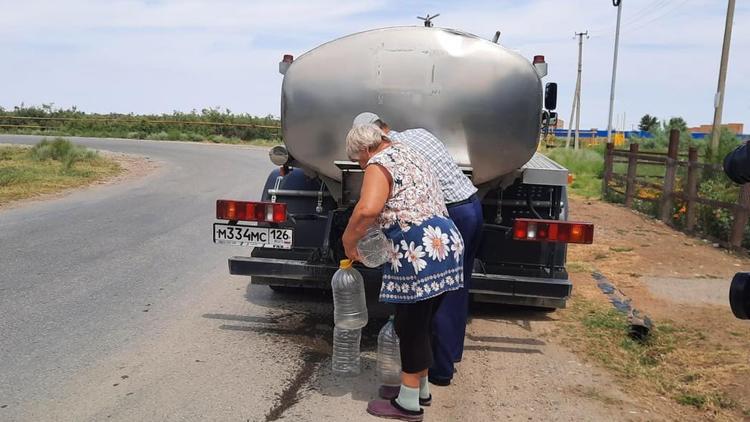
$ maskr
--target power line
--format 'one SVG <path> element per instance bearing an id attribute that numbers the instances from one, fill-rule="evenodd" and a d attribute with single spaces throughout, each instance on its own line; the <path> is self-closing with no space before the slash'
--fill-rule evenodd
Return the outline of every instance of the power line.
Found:
<path id="1" fill-rule="evenodd" d="M 647 26 L 655 21 L 664 17 L 677 10 L 685 4 L 689 0 L 683 0 L 678 3 L 673 3 L 675 6 L 669 9 L 666 9 L 664 13 L 658 15 L 652 16 L 649 20 L 643 21 L 639 24 L 633 27 L 626 28 L 626 31 L 629 32 L 635 31 L 643 28 Z"/>
<path id="2" fill-rule="evenodd" d="M 621 33 L 631 33 L 648 25 L 657 20 L 662 18 L 679 9 L 690 0 L 674 0 L 670 2 L 669 0 L 657 0 L 652 4 L 650 4 L 640 9 L 631 16 L 624 18 L 621 27 Z M 593 33 L 592 38 L 608 37 L 612 30 L 611 24 L 589 31 Z"/>

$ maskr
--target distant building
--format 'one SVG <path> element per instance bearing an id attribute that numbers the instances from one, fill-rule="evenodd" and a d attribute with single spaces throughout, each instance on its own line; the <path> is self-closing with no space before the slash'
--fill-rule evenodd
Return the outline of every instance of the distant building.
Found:
<path id="1" fill-rule="evenodd" d="M 735 135 L 739 135 L 743 133 L 744 125 L 741 123 L 726 123 L 721 126 L 726 128 Z M 703 134 L 711 133 L 713 129 L 713 124 L 704 124 L 706 125 L 701 125 L 697 127 L 687 128 L 692 133 L 705 133 Z"/>
<path id="2" fill-rule="evenodd" d="M 564 124 L 564 120 L 558 117 L 556 124 L 554 127 L 554 129 L 563 129 L 565 128 Z"/>

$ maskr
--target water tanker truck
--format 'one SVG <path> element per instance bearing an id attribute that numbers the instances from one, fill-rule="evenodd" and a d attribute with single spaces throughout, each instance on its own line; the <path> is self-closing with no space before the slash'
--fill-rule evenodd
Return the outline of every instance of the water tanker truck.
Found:
<path id="1" fill-rule="evenodd" d="M 548 308 L 564 307 L 572 286 L 565 267 L 567 243 L 592 243 L 593 225 L 568 221 L 567 169 L 536 152 L 541 133 L 555 116 L 556 84 L 542 85 L 547 66 L 542 55 L 532 61 L 492 41 L 451 29 L 418 26 L 378 29 L 346 36 L 322 45 L 296 58 L 286 55 L 278 68 L 284 76 L 281 95 L 281 120 L 284 144 L 271 148 L 270 159 L 278 167 L 270 173 L 258 200 L 218 200 L 213 242 L 251 246 L 250 256 L 229 257 L 230 274 L 252 276 L 251 283 L 281 290 L 301 288 L 330 288 L 331 277 L 345 253 L 340 239 L 359 195 L 363 172 L 345 153 L 345 138 L 355 116 L 364 110 L 376 113 L 394 129 L 426 128 L 442 141 L 460 167 L 479 189 L 485 221 L 472 277 L 473 300 Z M 369 289 L 380 287 L 381 269 L 360 268 Z"/>

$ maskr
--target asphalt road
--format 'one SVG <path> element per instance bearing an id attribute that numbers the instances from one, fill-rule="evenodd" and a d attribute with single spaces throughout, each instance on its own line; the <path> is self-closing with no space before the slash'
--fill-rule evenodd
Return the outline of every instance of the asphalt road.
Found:
<path id="1" fill-rule="evenodd" d="M 173 323 L 178 314 L 185 311 L 185 303 L 227 286 L 227 256 L 243 252 L 231 247 L 214 245 L 210 239 L 216 198 L 257 198 L 271 166 L 264 149 L 216 145 L 126 140 L 70 138 L 77 143 L 93 148 L 145 156 L 159 163 L 159 169 L 148 176 L 111 186 L 96 187 L 53 200 L 33 203 L 0 212 L 0 407 L 0 420 L 35 419 L 46 416 L 35 411 L 40 404 L 53 400 L 63 403 L 70 380 L 133 344 Z M 1 136 L 0 143 L 32 144 L 40 137 Z M 262 298 L 270 295 L 266 288 L 257 294 Z M 74 415 L 63 410 L 57 416 Z M 246 280 L 234 281 L 245 287 Z"/>

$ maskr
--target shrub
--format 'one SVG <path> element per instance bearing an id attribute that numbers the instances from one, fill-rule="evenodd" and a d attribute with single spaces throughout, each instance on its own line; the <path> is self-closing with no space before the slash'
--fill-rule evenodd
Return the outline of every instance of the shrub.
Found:
<path id="1" fill-rule="evenodd" d="M 85 148 L 74 144 L 66 139 L 58 138 L 51 141 L 44 140 L 35 145 L 29 152 L 30 157 L 37 161 L 54 160 L 62 163 L 63 167 L 63 171 L 70 171 L 75 163 L 75 162 L 86 159 L 92 159 L 96 157 L 96 153 Z"/>

